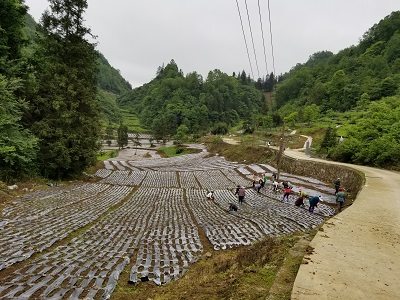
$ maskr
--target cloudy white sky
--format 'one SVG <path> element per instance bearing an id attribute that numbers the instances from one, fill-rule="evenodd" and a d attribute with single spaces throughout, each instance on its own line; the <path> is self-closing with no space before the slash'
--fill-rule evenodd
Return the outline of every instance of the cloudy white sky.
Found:
<path id="1" fill-rule="evenodd" d="M 251 74 L 251 68 L 247 54 L 237 7 L 238 2 L 244 28 L 254 77 L 262 76 L 273 70 L 270 29 L 268 15 L 268 0 L 248 0 L 247 4 L 254 43 L 254 52 L 244 0 L 190 0 L 88 0 L 88 8 L 86 12 L 86 24 L 97 37 L 98 50 L 103 53 L 113 67 L 120 70 L 122 74 L 135 88 L 155 78 L 157 67 L 174 59 L 178 66 L 185 74 L 195 71 L 206 77 L 210 70 L 218 69 L 229 74 L 243 70 Z M 373 25 L 395 10 L 400 10 L 399 0 L 270 0 L 271 21 L 276 74 L 280 74 L 288 71 L 298 63 L 305 63 L 310 55 L 316 52 L 326 50 L 336 53 L 341 49 L 357 44 L 362 35 Z M 30 13 L 37 21 L 48 5 L 47 0 L 24 0 L 30 9 Z M 261 29 L 261 23 L 263 27 L 267 60 L 266 67 Z M 258 3 L 261 9 L 261 22 L 259 14 Z"/>

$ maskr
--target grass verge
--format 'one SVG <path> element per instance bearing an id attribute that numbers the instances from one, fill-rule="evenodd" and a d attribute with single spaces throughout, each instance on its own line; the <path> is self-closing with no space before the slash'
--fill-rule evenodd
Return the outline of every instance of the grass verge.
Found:
<path id="1" fill-rule="evenodd" d="M 118 150 L 111 150 L 109 151 L 101 151 L 99 155 L 97 156 L 97 160 L 102 161 L 106 160 L 110 158 L 117 157 L 118 155 Z"/>
<path id="2" fill-rule="evenodd" d="M 190 149 L 181 145 L 174 145 L 172 146 L 161 147 L 157 150 L 157 154 L 161 155 L 160 156 L 165 158 L 170 157 L 178 156 L 193 153 L 198 152 L 198 150 L 194 149 Z"/>

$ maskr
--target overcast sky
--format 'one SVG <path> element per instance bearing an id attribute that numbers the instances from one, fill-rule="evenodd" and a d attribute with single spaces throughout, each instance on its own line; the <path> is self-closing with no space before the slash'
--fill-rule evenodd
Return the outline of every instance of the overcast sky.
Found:
<path id="1" fill-rule="evenodd" d="M 103 53 L 113 67 L 120 70 L 122 74 L 135 88 L 154 79 L 158 67 L 174 59 L 178 66 L 185 74 L 195 71 L 206 77 L 210 70 L 218 69 L 230 75 L 234 72 L 245 71 L 252 74 L 244 40 L 237 6 L 238 2 L 243 24 L 254 78 L 263 77 L 268 72 L 273 71 L 272 49 L 268 13 L 268 0 L 248 0 L 247 5 L 255 51 L 253 47 L 245 3 L 246 0 L 190 0 L 88 0 L 88 8 L 86 12 L 86 25 L 92 29 L 93 34 L 97 35 L 98 50 Z M 272 39 L 275 61 L 275 69 L 277 74 L 285 73 L 298 63 L 305 63 L 310 55 L 316 52 L 326 50 L 336 53 L 340 50 L 356 44 L 368 29 L 395 10 L 400 10 L 400 0 L 270 0 Z M 41 15 L 48 5 L 46 0 L 24 0 L 30 9 L 30 14 L 38 21 Z M 266 67 L 261 29 L 262 24 L 264 34 L 267 63 Z M 259 2 L 261 10 L 261 23 L 258 7 Z"/>

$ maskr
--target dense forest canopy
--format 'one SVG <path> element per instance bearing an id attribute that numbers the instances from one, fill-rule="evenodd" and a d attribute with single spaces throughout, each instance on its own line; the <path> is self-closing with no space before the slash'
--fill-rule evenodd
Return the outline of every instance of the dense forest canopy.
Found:
<path id="1" fill-rule="evenodd" d="M 123 95 L 117 99 L 119 105 L 129 109 L 139 116 L 142 125 L 152 129 L 155 134 L 160 137 L 172 136 L 176 134 L 179 127 L 184 126 L 189 134 L 203 134 L 216 128 L 234 126 L 241 120 L 247 120 L 256 115 L 266 114 L 268 109 L 265 98 L 261 90 L 256 88 L 254 82 L 246 76 L 245 72 L 239 72 L 238 76 L 230 76 L 219 70 L 210 71 L 205 81 L 198 73 L 194 72 L 184 75 L 172 59 L 166 66 L 159 67 L 155 79 L 148 83 Z M 263 84 L 260 79 L 259 86 Z"/>

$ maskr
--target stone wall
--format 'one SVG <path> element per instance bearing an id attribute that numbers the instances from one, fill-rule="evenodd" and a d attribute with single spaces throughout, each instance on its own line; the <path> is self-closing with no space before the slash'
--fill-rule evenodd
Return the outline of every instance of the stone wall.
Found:
<path id="1" fill-rule="evenodd" d="M 327 183 L 332 183 L 333 188 L 333 183 L 337 178 L 341 178 L 342 185 L 352 198 L 355 198 L 365 183 L 365 177 L 362 172 L 345 166 L 312 161 L 300 160 L 284 156 L 283 155 L 281 163 L 281 170 L 288 173 L 315 178 Z"/>

